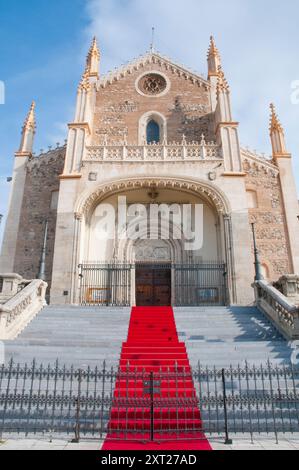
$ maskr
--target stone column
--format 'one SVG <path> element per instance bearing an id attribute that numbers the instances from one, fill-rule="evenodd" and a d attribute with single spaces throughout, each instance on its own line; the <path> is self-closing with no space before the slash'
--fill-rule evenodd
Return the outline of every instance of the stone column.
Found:
<path id="1" fill-rule="evenodd" d="M 237 300 L 236 291 L 235 266 L 234 259 L 234 255 L 232 247 L 232 240 L 231 217 L 228 215 L 224 215 L 223 218 L 224 242 L 225 246 L 225 256 L 227 268 L 227 287 L 229 296 L 228 301 L 231 304 L 236 304 Z"/>
<path id="2" fill-rule="evenodd" d="M 299 222 L 297 217 L 299 214 L 299 208 L 296 184 L 292 167 L 292 158 L 289 156 L 277 156 L 276 159 L 277 165 L 279 169 L 279 176 L 283 201 L 289 242 L 289 250 L 292 263 L 292 272 L 287 274 L 299 274 Z"/>
<path id="3" fill-rule="evenodd" d="M 23 201 L 26 178 L 27 165 L 29 158 L 29 154 L 17 156 L 16 154 L 14 165 L 10 198 L 9 203 L 9 208 L 6 223 L 0 260 L 0 271 L 10 273 L 14 272 L 15 261 L 20 220 Z"/>
<path id="4" fill-rule="evenodd" d="M 54 252 L 52 286 L 50 296 L 52 304 L 58 304 L 72 303 L 73 299 L 74 283 L 74 252 L 78 231 L 77 222 L 74 216 L 74 209 L 78 191 L 79 179 L 75 177 L 70 177 L 62 176 L 61 181 L 58 207 L 57 218 L 56 232 Z"/>
<path id="5" fill-rule="evenodd" d="M 74 215 L 75 220 L 74 229 L 74 240 L 73 259 L 72 263 L 73 267 L 72 271 L 71 290 L 71 295 L 72 303 L 79 306 L 80 301 L 79 296 L 80 298 L 79 285 L 79 264 L 81 261 L 80 256 L 81 236 L 83 215 L 78 213 Z"/>
<path id="6" fill-rule="evenodd" d="M 252 244 L 248 214 L 247 212 L 241 213 L 236 212 L 231 214 L 231 232 L 233 235 L 232 241 L 235 270 L 235 278 L 236 300 L 235 304 L 240 305 L 251 305 L 254 300 L 254 293 L 252 286 L 254 280 L 253 257 L 251 248 Z"/>

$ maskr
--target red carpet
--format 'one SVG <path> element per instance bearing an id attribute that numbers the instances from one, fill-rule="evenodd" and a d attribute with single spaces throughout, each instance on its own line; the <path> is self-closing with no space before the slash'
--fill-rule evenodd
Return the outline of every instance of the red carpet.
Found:
<path id="1" fill-rule="evenodd" d="M 212 450 L 210 445 L 203 433 L 200 413 L 188 357 L 185 344 L 179 342 L 173 311 L 171 307 L 136 307 L 132 311 L 127 342 L 123 344 L 120 362 L 120 373 L 115 387 L 113 404 L 111 412 L 108 435 L 102 450 Z M 150 377 L 154 377 L 154 414 L 151 413 Z M 154 442 L 151 441 L 151 428 L 154 429 Z M 154 428 L 151 419 L 153 415 L 154 421 Z"/>

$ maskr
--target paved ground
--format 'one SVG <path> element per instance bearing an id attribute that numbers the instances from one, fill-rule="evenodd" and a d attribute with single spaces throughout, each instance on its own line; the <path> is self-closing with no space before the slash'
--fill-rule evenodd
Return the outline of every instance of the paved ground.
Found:
<path id="1" fill-rule="evenodd" d="M 45 364 L 52 364 L 58 359 L 63 364 L 79 367 L 89 366 L 93 367 L 98 366 L 105 360 L 111 365 L 118 366 L 122 342 L 126 340 L 130 315 L 130 309 L 112 308 L 102 308 L 47 307 L 36 317 L 22 334 L 14 342 L 5 342 L 6 362 L 11 358 L 22 364 L 31 363 L 34 358 Z M 261 313 L 256 308 L 221 308 L 175 308 L 176 321 L 181 340 L 186 342 L 191 364 L 195 367 L 199 360 L 203 366 L 226 367 L 230 365 L 243 364 L 246 360 L 250 363 L 258 365 L 269 360 L 274 364 L 289 364 L 292 352 L 286 341 L 282 337 Z"/>
<path id="2" fill-rule="evenodd" d="M 102 443 L 91 441 L 83 441 L 79 444 L 73 444 L 66 440 L 54 440 L 51 442 L 41 439 L 18 439 L 16 440 L 10 439 L 0 444 L 0 450 L 45 450 L 62 451 L 67 450 L 72 451 L 101 451 Z M 290 435 L 280 440 L 278 444 L 273 440 L 265 436 L 261 436 L 255 439 L 253 443 L 242 436 L 236 436 L 234 439 L 233 445 L 229 446 L 225 445 L 218 439 L 210 439 L 211 445 L 215 451 L 242 450 L 267 450 L 272 451 L 279 450 L 283 450 L 287 451 L 292 450 L 299 450 L 299 435 Z"/>

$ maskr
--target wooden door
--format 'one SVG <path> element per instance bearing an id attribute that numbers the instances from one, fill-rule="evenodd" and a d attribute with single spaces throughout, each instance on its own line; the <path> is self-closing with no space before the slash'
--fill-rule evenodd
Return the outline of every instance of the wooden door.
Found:
<path id="1" fill-rule="evenodd" d="M 171 269 L 148 266 L 136 268 L 136 302 L 137 306 L 171 306 Z"/>

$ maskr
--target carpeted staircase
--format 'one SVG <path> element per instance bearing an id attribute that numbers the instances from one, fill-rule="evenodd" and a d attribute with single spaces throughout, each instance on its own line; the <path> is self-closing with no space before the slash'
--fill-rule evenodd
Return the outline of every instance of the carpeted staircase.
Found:
<path id="1" fill-rule="evenodd" d="M 200 360 L 202 367 L 228 368 L 231 364 L 244 366 L 245 361 L 252 365 L 265 364 L 268 360 L 274 365 L 290 365 L 292 349 L 267 319 L 255 307 L 245 307 L 175 308 L 166 322 L 166 317 L 153 310 L 148 314 L 137 315 L 135 325 L 129 308 L 97 308 L 58 306 L 51 306 L 45 308 L 20 335 L 16 341 L 5 341 L 5 359 L 7 363 L 13 358 L 16 363 L 29 364 L 35 359 L 46 367 L 48 363 L 53 366 L 58 358 L 61 368 L 65 364 L 67 368 L 89 368 L 101 367 L 105 359 L 108 368 L 118 366 L 122 347 L 121 372 L 126 373 L 128 367 L 135 372 L 142 363 L 141 377 L 125 383 L 120 377 L 115 394 L 126 399 L 127 390 L 131 390 L 134 399 L 144 397 L 144 384 L 149 381 L 149 371 L 172 371 L 179 367 L 185 369 L 185 377 L 178 382 L 185 401 L 194 397 L 194 388 L 189 373 L 189 360 L 192 367 L 196 368 Z M 167 406 L 167 410 L 161 406 L 154 414 L 155 434 L 162 431 L 164 436 L 180 426 L 186 431 L 186 425 L 182 424 L 181 418 L 194 429 L 200 429 L 200 412 L 194 404 L 190 407 L 182 407 L 177 416 L 174 408 Z M 135 433 L 135 437 L 145 434 L 149 438 L 150 420 L 151 416 L 149 410 L 145 412 L 133 406 L 129 410 L 124 406 L 122 410 L 118 405 L 112 410 L 110 431 L 119 435 L 126 428 Z M 161 384 L 162 398 L 168 400 L 176 397 L 176 384 L 168 378 L 164 381 L 162 376 Z M 130 323 L 128 342 L 121 345 L 128 332 L 129 321 Z M 167 450 L 166 442 L 162 448 Z"/>
<path id="2" fill-rule="evenodd" d="M 105 359 L 108 367 L 118 365 L 122 343 L 128 332 L 131 308 L 98 308 L 59 306 L 51 306 L 45 308 L 20 335 L 15 341 L 5 341 L 5 356 L 7 364 L 12 357 L 16 363 L 30 364 L 34 358 L 40 363 L 53 365 L 57 359 L 68 367 L 99 367 Z M 247 361 L 256 365 L 265 364 L 269 359 L 273 365 L 290 364 L 292 351 L 288 344 L 265 317 L 254 307 L 214 307 L 206 308 L 196 307 L 194 308 L 174 308 L 175 319 L 180 341 L 185 343 L 191 365 L 195 368 L 200 360 L 202 366 L 217 367 L 217 368 L 242 365 Z"/>
<path id="3" fill-rule="evenodd" d="M 123 346 L 120 361 L 119 377 L 115 389 L 108 434 L 102 450 L 212 450 L 201 429 L 201 419 L 188 356 L 185 345 L 179 341 L 172 308 L 164 307 L 139 307 L 132 310 L 127 341 Z"/>

